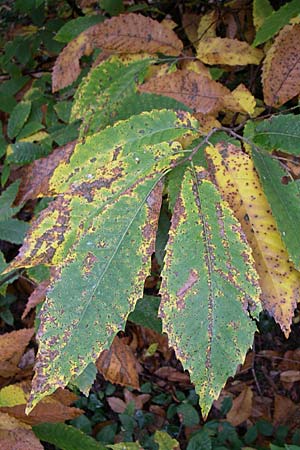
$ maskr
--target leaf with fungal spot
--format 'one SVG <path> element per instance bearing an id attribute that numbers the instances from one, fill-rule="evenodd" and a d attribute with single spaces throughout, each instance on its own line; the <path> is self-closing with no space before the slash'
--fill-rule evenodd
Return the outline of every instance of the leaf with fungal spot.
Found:
<path id="1" fill-rule="evenodd" d="M 231 144 L 222 143 L 206 149 L 209 161 L 209 165 L 223 197 L 229 204 L 239 221 L 251 247 L 262 291 L 261 297 L 263 306 L 274 318 L 280 325 L 285 335 L 289 335 L 291 322 L 300 294 L 300 274 L 289 261 L 289 257 L 286 248 L 283 243 L 266 197 L 262 189 L 251 158 L 239 148 Z"/>
<path id="2" fill-rule="evenodd" d="M 171 97 L 185 104 L 191 108 L 196 112 L 207 114 L 219 112 L 222 108 L 223 104 L 223 97 L 231 92 L 224 86 L 200 73 L 198 74 L 193 71 L 184 69 L 158 77 L 151 78 L 150 80 L 139 86 L 139 91 L 153 93 Z"/>
<path id="3" fill-rule="evenodd" d="M 129 314 L 138 299 L 142 297 L 144 280 L 150 271 L 150 258 L 155 249 L 155 237 L 160 208 L 162 185 L 160 181 L 166 171 L 179 158 L 182 147 L 176 140 L 185 135 L 193 134 L 198 122 L 188 113 L 163 110 L 140 114 L 87 138 L 85 142 L 77 145 L 72 155 L 57 167 L 49 183 L 49 191 L 60 195 L 41 214 L 33 225 L 18 256 L 9 268 L 35 265 L 39 262 L 54 264 L 57 268 L 40 314 L 39 345 L 35 377 L 33 381 L 32 407 L 41 399 L 60 386 L 64 386 L 81 373 L 89 363 L 95 361 L 101 351 L 109 347 L 115 334 L 123 327 Z M 72 296 L 68 305 L 65 295 L 71 288 Z M 112 283 L 119 287 L 111 297 Z"/>
<path id="4" fill-rule="evenodd" d="M 295 24 L 285 26 L 276 38 L 273 45 L 269 50 L 263 64 L 263 72 L 262 77 L 264 100 L 267 105 L 277 107 L 282 105 L 300 93 L 300 24 Z"/>
<path id="5" fill-rule="evenodd" d="M 53 69 L 52 80 L 52 88 L 54 92 L 67 86 L 77 79 L 80 72 L 80 68 L 79 61 L 82 56 L 91 54 L 94 48 L 98 48 L 116 53 L 133 53 L 146 52 L 151 54 L 160 53 L 173 56 L 179 55 L 183 47 L 182 43 L 178 38 L 175 32 L 168 29 L 157 21 L 139 14 L 131 13 L 117 16 L 95 25 L 83 32 L 68 44 L 62 51 L 57 59 Z"/>
<path id="6" fill-rule="evenodd" d="M 166 252 L 165 266 L 162 274 L 163 280 L 161 294 L 160 316 L 163 322 L 163 329 L 168 335 L 170 343 L 174 348 L 184 367 L 189 373 L 199 395 L 203 416 L 206 417 L 213 401 L 219 394 L 228 377 L 234 374 L 237 366 L 243 359 L 252 342 L 255 325 L 247 313 L 248 307 L 255 316 L 259 311 L 259 287 L 250 248 L 238 223 L 203 169 L 199 168 L 192 169 L 188 168 L 185 173 L 181 189 L 174 209 Z"/>

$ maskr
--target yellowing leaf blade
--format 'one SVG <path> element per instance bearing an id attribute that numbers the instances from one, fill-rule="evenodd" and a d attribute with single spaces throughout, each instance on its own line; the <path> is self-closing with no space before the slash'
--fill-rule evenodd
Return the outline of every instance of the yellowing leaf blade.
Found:
<path id="1" fill-rule="evenodd" d="M 300 293 L 300 275 L 289 261 L 288 254 L 279 234 L 275 220 L 271 214 L 270 207 L 263 192 L 251 159 L 237 147 L 230 144 L 218 145 L 214 148 L 209 146 L 206 150 L 210 166 L 223 197 L 229 204 L 240 222 L 252 249 L 257 271 L 260 277 L 260 283 L 262 290 L 262 305 L 275 319 L 280 325 L 284 332 L 288 337 L 291 322 Z"/>

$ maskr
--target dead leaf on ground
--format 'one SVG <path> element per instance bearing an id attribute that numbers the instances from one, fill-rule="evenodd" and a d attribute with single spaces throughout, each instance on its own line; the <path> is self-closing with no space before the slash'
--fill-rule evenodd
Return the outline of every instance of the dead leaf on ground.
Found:
<path id="1" fill-rule="evenodd" d="M 35 332 L 33 328 L 29 329 L 24 329 L 4 334 L 0 336 L 0 376 L 6 378 L 12 377 L 21 371 L 18 365 L 25 350 Z"/>
<path id="2" fill-rule="evenodd" d="M 21 318 L 24 319 L 30 311 L 33 308 L 43 301 L 45 298 L 46 293 L 47 289 L 49 286 L 50 280 L 46 280 L 37 285 L 37 286 L 34 290 L 29 297 L 24 311 Z"/>
<path id="3" fill-rule="evenodd" d="M 251 388 L 245 385 L 245 388 L 233 401 L 232 407 L 226 416 L 226 420 L 230 422 L 233 426 L 237 426 L 248 419 L 250 417 L 252 409 L 252 403 L 253 393 Z"/>
<path id="4" fill-rule="evenodd" d="M 241 66 L 251 64 L 259 64 L 264 55 L 262 50 L 251 47 L 247 42 L 241 41 L 234 39 L 216 37 L 214 38 L 209 38 L 199 42 L 197 49 L 197 57 L 203 62 L 210 65 L 219 64 L 234 66 L 239 65 Z"/>
<path id="5" fill-rule="evenodd" d="M 285 371 L 280 374 L 280 378 L 281 382 L 288 383 L 293 383 L 299 381 L 300 381 L 300 371 L 298 370 L 288 370 L 286 371 Z"/>
<path id="6" fill-rule="evenodd" d="M 298 348 L 294 350 L 289 350 L 284 353 L 283 359 L 280 363 L 278 367 L 279 371 L 296 370 L 300 371 L 300 348 Z"/>
<path id="7" fill-rule="evenodd" d="M 0 450 L 43 450 L 44 448 L 37 437 L 35 435 L 30 426 L 27 425 L 8 415 L 10 414 L 0 413 Z"/>
<path id="8" fill-rule="evenodd" d="M 168 366 L 164 367 L 162 367 L 155 371 L 154 374 L 155 375 L 160 378 L 167 380 L 171 382 L 178 382 L 186 384 L 191 384 L 190 377 L 188 373 L 179 372 L 179 371 L 172 367 Z"/>
<path id="9" fill-rule="evenodd" d="M 133 53 L 146 52 L 152 54 L 160 52 L 166 55 L 177 56 L 182 51 L 183 45 L 174 31 L 167 28 L 155 20 L 140 14 L 130 13 L 117 16 L 95 25 L 89 28 L 83 32 L 68 44 L 59 55 L 54 66 L 52 76 L 52 88 L 53 92 L 63 88 L 75 81 L 80 73 L 80 66 L 79 61 L 82 56 L 91 54 L 94 48 L 100 48 L 105 51 L 111 51 L 115 53 Z"/>
<path id="10" fill-rule="evenodd" d="M 197 74 L 193 71 L 183 70 L 177 70 L 176 72 L 159 77 L 156 77 L 151 79 L 139 87 L 140 92 L 148 92 L 168 96 L 173 98 L 185 104 L 194 110 L 194 112 L 199 112 L 205 114 L 212 114 L 221 110 L 223 105 L 223 97 L 230 92 L 226 87 L 202 74 Z"/>
<path id="11" fill-rule="evenodd" d="M 65 389 L 59 389 L 53 394 L 40 401 L 37 406 L 33 409 L 29 415 L 25 415 L 25 410 L 26 404 L 29 398 L 31 386 L 31 382 L 22 382 L 18 384 L 8 386 L 0 391 L 1 403 L 9 405 L 0 407 L 0 411 L 8 414 L 28 424 L 33 425 L 45 422 L 63 422 L 66 420 L 70 420 L 84 413 L 83 411 L 77 408 L 69 406 L 77 400 L 77 396 L 71 392 Z"/>
<path id="12" fill-rule="evenodd" d="M 116 336 L 109 350 L 104 350 L 99 357 L 96 363 L 97 368 L 104 378 L 113 383 L 119 384 L 123 386 L 130 386 L 136 389 L 139 389 L 139 364 L 131 348 Z"/>
<path id="13" fill-rule="evenodd" d="M 273 425 L 276 427 L 287 424 L 290 422 L 290 418 L 294 415 L 297 405 L 288 398 L 287 397 L 276 394 L 275 395 L 274 402 L 274 406 Z"/>
<path id="14" fill-rule="evenodd" d="M 199 21 L 201 16 L 197 14 L 191 13 L 184 13 L 182 17 L 182 25 L 187 36 L 190 42 L 194 45 L 196 45 L 198 40 L 198 33 L 197 33 Z"/>
<path id="15" fill-rule="evenodd" d="M 198 28 L 197 30 L 198 42 L 204 41 L 209 38 L 215 38 L 216 36 L 216 31 L 218 20 L 218 13 L 216 9 L 215 9 L 211 11 L 210 11 L 204 15 L 200 18 Z"/>
<path id="16" fill-rule="evenodd" d="M 274 43 L 268 52 L 263 64 L 263 73 L 262 77 L 264 98 L 265 103 L 270 106 L 279 107 L 300 93 L 300 24 L 295 25 L 286 25 L 275 39 Z"/>

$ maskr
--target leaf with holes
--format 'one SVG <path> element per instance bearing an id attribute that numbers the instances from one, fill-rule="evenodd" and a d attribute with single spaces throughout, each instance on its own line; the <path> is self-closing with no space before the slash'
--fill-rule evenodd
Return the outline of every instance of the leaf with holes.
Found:
<path id="1" fill-rule="evenodd" d="M 167 247 L 165 267 L 163 271 L 162 300 L 160 308 L 160 315 L 163 321 L 163 329 L 168 335 L 170 342 L 184 366 L 188 371 L 199 395 L 203 416 L 207 416 L 213 400 L 217 398 L 228 377 L 234 374 L 237 366 L 243 360 L 248 349 L 251 345 L 256 326 L 248 314 L 248 309 L 252 309 L 252 314 L 257 315 L 259 310 L 259 287 L 250 248 L 238 223 L 214 186 L 208 179 L 207 173 L 200 168 L 187 169 L 173 214 Z"/>
<path id="2" fill-rule="evenodd" d="M 89 363 L 95 361 L 101 351 L 109 347 L 116 332 L 124 326 L 128 315 L 142 295 L 144 281 L 150 270 L 150 258 L 155 248 L 155 237 L 161 202 L 162 180 L 165 171 L 180 157 L 182 148 L 177 139 L 195 133 L 196 121 L 187 113 L 162 110 L 143 114 L 109 127 L 76 146 L 72 155 L 58 166 L 49 183 L 50 191 L 60 195 L 39 217 L 32 226 L 19 255 L 12 264 L 11 268 L 36 265 L 41 262 L 54 264 L 57 269 L 41 311 L 41 323 L 38 335 L 40 345 L 37 358 L 36 373 L 33 383 L 32 407 L 42 398 L 77 377 Z M 117 287 L 112 296 L 112 285 Z M 70 299 L 65 295 L 70 292 Z"/>

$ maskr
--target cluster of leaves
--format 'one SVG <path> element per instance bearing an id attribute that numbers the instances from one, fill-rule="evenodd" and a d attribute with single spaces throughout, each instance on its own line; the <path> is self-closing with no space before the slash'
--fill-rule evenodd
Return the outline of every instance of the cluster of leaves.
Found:
<path id="1" fill-rule="evenodd" d="M 1 138 L 1 154 L 4 158 L 2 181 L 3 185 L 17 165 L 31 164 L 22 171 L 21 185 L 13 183 L 3 192 L 0 205 L 4 212 L 2 239 L 18 244 L 22 242 L 28 224 L 16 218 L 26 200 L 36 197 L 55 198 L 32 223 L 19 254 L 9 266 L 1 259 L 4 276 L 20 269 L 44 264 L 52 267 L 50 281 L 39 286 L 27 305 L 26 313 L 47 294 L 39 316 L 39 348 L 28 412 L 56 390 L 71 383 L 87 394 L 95 376 L 95 361 L 109 381 L 139 387 L 133 354 L 114 339 L 143 295 L 145 278 L 154 273 L 151 259 L 155 253 L 163 269 L 159 313 L 164 331 L 195 385 L 204 418 L 229 376 L 233 374 L 250 347 L 261 308 L 268 310 L 288 337 L 300 290 L 300 246 L 297 235 L 300 212 L 299 157 L 300 115 L 288 113 L 287 102 L 297 111 L 296 97 L 300 92 L 298 48 L 300 40 L 299 3 L 294 0 L 274 12 L 268 0 L 255 0 L 251 9 L 232 1 L 224 10 L 215 8 L 199 16 L 187 13 L 182 20 L 184 30 L 195 50 L 195 57 L 183 50 L 183 43 L 173 29 L 176 24 L 167 20 L 160 22 L 128 10 L 125 15 L 123 2 L 99 2 L 103 9 L 115 17 L 108 19 L 98 14 L 77 18 L 63 26 L 59 19 L 44 21 L 45 4 L 38 2 L 32 14 L 33 25 L 6 45 L 0 62 L 9 79 L 1 86 L 2 109 L 9 114 L 5 136 Z M 103 351 L 109 352 L 111 362 L 123 350 L 129 379 L 116 379 L 104 362 Z M 44 72 L 54 53 L 62 48 L 61 43 L 67 43 L 56 60 L 52 74 L 52 91 L 62 91 L 56 98 L 49 90 L 50 75 Z M 223 444 L 219 433 L 205 429 L 190 442 L 217 439 L 216 446 Z M 44 44 L 43 74 L 38 76 L 36 53 L 41 39 Z M 6 297 L 0 313 L 9 324 L 9 302 Z M 262 67 L 262 98 L 258 99 L 260 87 L 255 66 Z M 265 119 L 259 117 L 266 107 L 273 108 L 274 114 Z M 237 73 L 231 86 L 229 74 L 235 69 Z M 249 85 L 241 83 L 246 74 L 250 75 Z M 18 192 L 18 206 L 12 206 Z M 65 299 L 71 288 L 72 300 Z M 23 74 L 30 69 L 32 79 Z M 171 441 L 168 448 L 177 448 Z M 21 100 L 16 104 L 17 92 Z"/>

